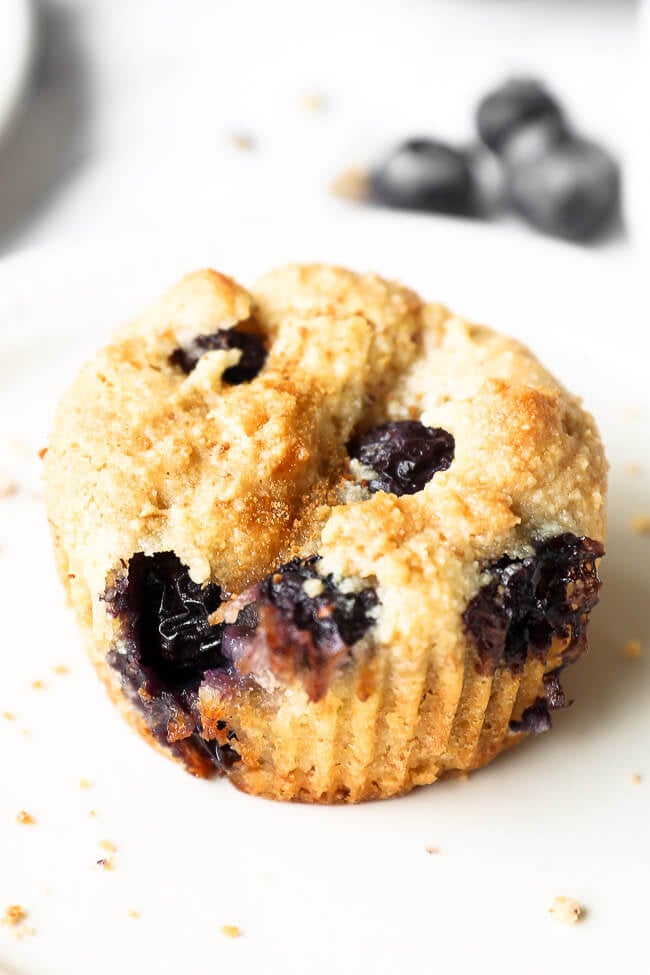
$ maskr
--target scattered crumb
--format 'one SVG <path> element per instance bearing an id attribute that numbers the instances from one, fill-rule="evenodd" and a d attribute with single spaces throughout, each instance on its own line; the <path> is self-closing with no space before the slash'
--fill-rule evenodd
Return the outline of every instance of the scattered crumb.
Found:
<path id="1" fill-rule="evenodd" d="M 103 870 L 110 871 L 114 869 L 114 860 L 110 856 L 105 858 L 101 858 L 96 861 L 97 866 L 101 867 Z"/>
<path id="2" fill-rule="evenodd" d="M 2 918 L 2 924 L 11 926 L 14 937 L 18 940 L 34 935 L 34 929 L 24 923 L 27 913 L 20 905 L 10 905 L 5 910 L 4 916 Z"/>
<path id="3" fill-rule="evenodd" d="M 623 655 L 627 658 L 631 659 L 641 657 L 641 644 L 639 640 L 630 640 L 623 646 Z"/>
<path id="4" fill-rule="evenodd" d="M 32 688 L 37 690 L 44 689 L 46 685 L 45 684 L 42 680 L 39 679 L 37 680 L 32 681 L 31 686 Z"/>
<path id="5" fill-rule="evenodd" d="M 32 825 L 36 823 L 34 817 L 24 810 L 22 810 L 17 813 L 16 819 L 19 824 L 28 825 Z"/>
<path id="6" fill-rule="evenodd" d="M 134 909 L 129 909 L 128 914 L 130 918 L 136 919 L 140 917 L 140 912 Z"/>
<path id="7" fill-rule="evenodd" d="M 112 853 L 116 852 L 117 848 L 115 844 L 109 840 L 105 839 L 99 841 L 99 846 L 103 849 L 107 851 Z"/>
<path id="8" fill-rule="evenodd" d="M 241 133 L 233 133 L 230 137 L 230 141 L 233 148 L 242 151 L 251 151 L 255 145 L 254 140 L 248 135 Z"/>
<path id="9" fill-rule="evenodd" d="M 89 812 L 89 816 L 92 818 L 96 818 L 97 815 L 97 811 L 94 809 L 90 809 Z"/>
<path id="10" fill-rule="evenodd" d="M 76 578 L 76 574 L 74 573 L 68 573 L 68 576 L 66 576 L 70 579 L 74 579 Z"/>
<path id="11" fill-rule="evenodd" d="M 640 513 L 632 517 L 630 524 L 633 531 L 640 535 L 650 535 L 650 515 Z"/>
<path id="12" fill-rule="evenodd" d="M 315 92 L 303 94 L 300 99 L 300 105 L 305 111 L 312 112 L 320 112 L 324 110 L 327 104 L 324 96 Z"/>
<path id="13" fill-rule="evenodd" d="M 39 459 L 43 460 L 46 455 L 48 451 L 48 447 L 43 447 L 38 451 L 38 455 Z"/>
<path id="14" fill-rule="evenodd" d="M 28 728 L 23 728 L 21 731 L 22 736 L 27 738 L 31 736 L 31 732 Z"/>
<path id="15" fill-rule="evenodd" d="M 321 579 L 315 578 L 308 578 L 303 584 L 303 589 L 309 598 L 315 598 L 320 595 L 321 595 L 324 590 L 324 585 Z"/>
<path id="16" fill-rule="evenodd" d="M 91 788 L 92 784 L 89 780 L 85 778 L 81 778 L 79 782 L 79 785 L 81 789 L 86 790 Z"/>
<path id="17" fill-rule="evenodd" d="M 11 712 L 7 711 L 3 711 L 2 714 L 2 718 L 8 721 L 13 721 L 15 720 L 15 716 L 16 715 Z"/>
<path id="18" fill-rule="evenodd" d="M 27 916 L 27 912 L 19 905 L 9 905 L 5 910 L 2 920 L 2 924 L 10 926 L 15 926 L 22 923 Z"/>
<path id="19" fill-rule="evenodd" d="M 17 484 L 13 481 L 3 475 L 0 475 L 0 500 L 14 495 L 17 491 Z"/>
<path id="20" fill-rule="evenodd" d="M 69 668 L 65 665 L 61 664 L 55 666 L 52 668 L 54 673 L 60 675 L 65 675 L 69 674 Z"/>
<path id="21" fill-rule="evenodd" d="M 17 491 L 17 483 L 4 475 L 0 474 L 0 498 L 6 498 L 14 495 Z"/>
<path id="22" fill-rule="evenodd" d="M 557 896 L 554 900 L 549 912 L 559 924 L 574 925 L 578 922 L 583 912 L 581 907 L 577 901 L 571 898 L 563 896 Z"/>
<path id="23" fill-rule="evenodd" d="M 431 845 L 429 845 L 425 847 L 425 852 L 429 854 L 437 854 L 440 852 L 438 847 Z"/>
<path id="24" fill-rule="evenodd" d="M 349 167 L 338 174 L 333 180 L 330 185 L 330 191 L 336 196 L 353 201 L 360 202 L 367 200 L 369 192 L 369 178 L 367 170 L 360 167 Z"/>
<path id="25" fill-rule="evenodd" d="M 624 471 L 628 476 L 632 477 L 636 477 L 640 475 L 642 470 L 641 466 L 637 463 L 632 462 L 624 465 Z"/>
<path id="26" fill-rule="evenodd" d="M 242 933 L 238 926 L 226 924 L 221 926 L 221 933 L 225 936 L 231 938 L 239 938 Z"/>
<path id="27" fill-rule="evenodd" d="M 635 785 L 637 785 L 641 783 L 642 779 L 641 780 L 641 775 L 637 773 L 633 773 L 631 777 L 631 783 Z"/>

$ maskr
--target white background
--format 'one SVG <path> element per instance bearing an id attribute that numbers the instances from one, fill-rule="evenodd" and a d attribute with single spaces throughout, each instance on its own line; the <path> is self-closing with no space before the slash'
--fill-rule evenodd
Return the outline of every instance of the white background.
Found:
<path id="1" fill-rule="evenodd" d="M 478 234 L 436 219 L 346 218 L 326 186 L 345 165 L 370 160 L 401 136 L 429 133 L 460 142 L 472 141 L 472 108 L 485 88 L 512 72 L 537 73 L 559 92 L 579 126 L 621 153 L 635 188 L 648 181 L 635 140 L 648 115 L 639 107 L 636 5 L 629 0 L 54 0 L 43 4 L 43 44 L 32 93 L 0 156 L 0 254 L 44 244 L 41 255 L 0 261 L 0 433 L 27 444 L 35 489 L 39 473 L 34 452 L 44 441 L 54 403 L 73 368 L 109 328 L 200 255 L 250 280 L 258 270 L 292 254 L 376 267 L 528 341 L 597 414 L 612 463 L 607 577 L 591 654 L 566 679 L 574 707 L 557 716 L 553 734 L 523 746 L 466 782 L 447 782 L 400 800 L 353 809 L 307 808 L 246 799 L 223 782 L 200 784 L 154 755 L 123 726 L 91 672 L 54 578 L 41 504 L 23 490 L 0 511 L 0 592 L 5 613 L 0 708 L 16 711 L 17 721 L 0 723 L 3 782 L 0 793 L 0 905 L 24 903 L 38 935 L 19 943 L 0 927 L 0 964 L 14 975 L 98 975 L 194 972 L 375 973 L 479 971 L 491 975 L 647 970 L 649 659 L 623 661 L 619 646 L 636 636 L 648 647 L 647 541 L 630 533 L 629 514 L 647 508 L 649 419 L 644 308 L 625 266 L 635 249 L 621 233 L 609 239 L 593 263 L 562 244 L 540 245 L 527 229 L 517 238 Z M 554 925 L 547 907 L 557 893 L 576 896 L 588 910 L 585 922 L 573 930 Z M 102 836 L 118 842 L 117 869 L 106 875 L 93 868 Z M 327 98 L 327 111 L 310 115 L 300 103 L 312 91 Z M 232 943 L 219 934 L 221 923 L 241 924 L 245 937 Z M 249 154 L 232 148 L 232 133 L 249 134 L 256 144 Z M 13 821 L 21 806 L 37 815 L 33 833 Z M 23 627 L 36 613 L 28 580 L 36 580 L 40 626 Z M 624 471 L 630 461 L 645 463 L 644 475 L 633 481 Z M 631 194 L 628 216 L 637 227 L 640 195 Z M 71 666 L 67 678 L 51 674 L 52 661 Z M 94 781 L 90 793 L 78 788 L 81 776 Z M 424 853 L 428 843 L 441 846 L 439 857 Z M 43 692 L 30 689 L 37 677 L 48 684 Z"/>
<path id="2" fill-rule="evenodd" d="M 472 112 L 478 98 L 491 85 L 513 72 L 537 74 L 559 93 L 578 126 L 620 152 L 635 176 L 635 141 L 645 119 L 638 95 L 637 3 L 630 0 L 200 0 L 46 0 L 41 5 L 42 47 L 34 92 L 0 159 L 0 253 L 28 245 L 126 234 L 131 240 L 144 230 L 174 236 L 217 221 L 220 206 L 237 206 L 251 226 L 268 211 L 337 207 L 327 191 L 332 176 L 349 164 L 371 162 L 401 136 L 431 133 L 463 144 L 472 140 Z M 326 97 L 327 111 L 309 114 L 300 101 L 312 92 Z M 250 134 L 256 147 L 248 153 L 232 148 L 232 133 Z M 605 245 L 620 248 L 620 234 Z M 635 201 L 631 223 L 638 225 Z"/>

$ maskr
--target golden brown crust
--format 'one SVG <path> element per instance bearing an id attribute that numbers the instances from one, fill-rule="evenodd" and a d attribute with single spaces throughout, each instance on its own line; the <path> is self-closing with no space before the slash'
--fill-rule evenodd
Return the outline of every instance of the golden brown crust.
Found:
<path id="1" fill-rule="evenodd" d="M 87 640 L 89 653 L 113 700 L 134 727 L 162 752 L 141 713 L 126 698 L 105 656 L 119 638 L 119 624 L 108 612 L 102 593 L 135 553 L 175 552 L 197 583 L 215 582 L 234 595 L 295 555 L 321 554 L 323 569 L 337 578 L 359 580 L 376 588 L 381 603 L 371 653 L 340 674 L 320 701 L 310 701 L 300 683 L 252 685 L 230 697 L 206 685 L 200 690 L 201 716 L 206 735 L 223 738 L 218 721 L 236 732 L 241 759 L 229 774 L 237 787 L 270 797 L 316 801 L 353 801 L 401 793 L 452 772 L 480 767 L 518 739 L 508 728 L 544 692 L 543 675 L 558 664 L 529 660 L 522 675 L 503 669 L 488 677 L 476 672 L 476 651 L 463 625 L 462 612 L 480 587 L 484 565 L 506 553 L 515 558 L 531 554 L 531 542 L 567 532 L 603 540 L 606 464 L 595 423 L 520 344 L 451 315 L 443 306 L 424 304 L 413 292 L 377 277 L 324 266 L 287 267 L 267 275 L 250 294 L 231 279 L 208 269 L 186 278 L 85 366 L 60 406 L 45 463 L 47 498 L 58 569 Z M 367 494 L 356 484 L 344 450 L 351 434 L 388 420 L 409 418 L 452 432 L 456 445 L 454 462 L 414 495 Z M 253 381 L 228 387 L 221 374 L 239 358 L 237 350 L 207 353 L 188 376 L 168 364 L 171 352 L 196 336 L 240 323 L 259 330 L 270 347 L 266 366 Z M 208 774 L 209 758 L 170 727 L 177 754 L 197 774 Z"/>

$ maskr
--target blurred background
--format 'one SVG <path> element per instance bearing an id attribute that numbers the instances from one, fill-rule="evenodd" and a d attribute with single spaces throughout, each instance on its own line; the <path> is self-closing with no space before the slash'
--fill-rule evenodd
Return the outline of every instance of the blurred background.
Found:
<path id="1" fill-rule="evenodd" d="M 586 237 L 592 246 L 626 252 L 638 242 L 645 178 L 639 179 L 646 119 L 640 109 L 642 80 L 640 5 L 633 0 L 330 0 L 326 3 L 274 0 L 0 0 L 6 25 L 0 27 L 0 201 L 0 255 L 33 245 L 101 236 L 187 233 L 218 221 L 220 211 L 237 209 L 251 225 L 273 213 L 320 211 L 390 202 L 419 209 L 459 211 L 530 235 L 532 223 L 552 234 Z M 537 79 L 558 104 L 570 135 L 590 140 L 586 158 L 570 156 L 549 171 L 544 148 L 535 148 L 522 177 L 480 141 L 475 110 L 484 97 L 512 77 Z M 607 211 L 586 234 L 572 232 L 572 215 L 536 211 L 556 205 L 541 198 L 565 180 L 579 180 L 577 209 L 602 206 Z M 457 171 L 415 138 L 449 145 L 471 171 L 472 200 L 453 198 L 458 186 L 431 189 L 430 180 L 457 180 Z M 624 172 L 623 209 L 601 201 L 616 191 L 618 163 Z"/>

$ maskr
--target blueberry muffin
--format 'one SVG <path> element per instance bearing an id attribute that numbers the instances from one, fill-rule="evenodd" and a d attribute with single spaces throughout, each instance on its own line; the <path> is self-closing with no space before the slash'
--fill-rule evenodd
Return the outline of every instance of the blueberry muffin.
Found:
<path id="1" fill-rule="evenodd" d="M 565 705 L 559 674 L 586 649 L 586 623 L 600 591 L 597 564 L 603 553 L 606 464 L 594 421 L 524 347 L 374 275 L 317 265 L 284 267 L 263 278 L 251 292 L 211 269 L 187 276 L 87 364 L 61 402 L 45 463 L 47 501 L 58 568 L 96 668 L 121 712 L 154 746 L 204 777 L 217 769 L 244 791 L 275 798 L 320 802 L 355 801 L 392 796 L 447 775 L 481 767 L 507 746 L 550 727 L 550 711 Z"/>

